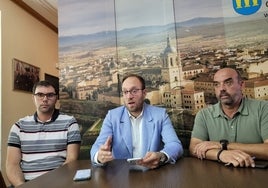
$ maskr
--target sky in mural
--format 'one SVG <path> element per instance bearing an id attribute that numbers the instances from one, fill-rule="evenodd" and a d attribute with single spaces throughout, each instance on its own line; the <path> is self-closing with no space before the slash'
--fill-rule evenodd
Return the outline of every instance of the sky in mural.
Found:
<path id="1" fill-rule="evenodd" d="M 114 24 L 115 23 L 114 16 L 114 0 L 58 0 L 59 10 L 58 12 L 59 16 L 59 36 L 68 36 L 78 34 L 89 34 L 96 33 L 102 31 L 109 31 L 115 29 Z M 67 16 L 60 16 L 62 15 L 69 15 Z"/>
<path id="2" fill-rule="evenodd" d="M 68 36 L 76 34 L 90 34 L 105 31 L 115 30 L 115 15 L 117 20 L 117 30 L 148 25 L 161 25 L 174 22 L 174 16 L 170 16 L 169 12 L 173 12 L 173 4 L 174 2 L 176 13 L 176 21 L 179 22 L 186 21 L 198 17 L 219 17 L 226 16 L 230 17 L 235 16 L 239 16 L 232 10 L 232 0 L 176 0 L 120 0 L 58 0 L 59 8 L 59 15 L 68 15 L 67 17 L 59 16 L 59 29 L 60 27 L 59 36 Z M 263 2 L 262 9 L 266 8 Z M 114 9 L 117 13 L 115 14 Z M 148 8 L 141 8 L 146 7 Z"/>
<path id="3" fill-rule="evenodd" d="M 59 16 L 60 36 L 68 36 L 76 34 L 87 34 L 96 33 L 102 31 L 115 30 L 115 24 L 114 16 L 115 18 L 114 10 L 116 10 L 117 18 L 119 19 L 120 14 L 120 20 L 117 20 L 120 24 L 118 30 L 133 27 L 148 25 L 161 25 L 174 22 L 174 17 L 162 15 L 170 11 L 173 11 L 173 0 L 116 0 L 114 6 L 114 0 L 63 0 L 58 0 L 59 8 L 59 14 L 68 15 L 68 17 Z M 221 2 L 213 0 L 186 0 L 188 1 L 175 0 L 175 5 L 180 7 L 175 9 L 180 10 L 180 16 L 178 21 L 183 21 L 204 15 L 207 17 L 219 17 L 219 12 L 217 7 L 221 6 Z M 153 16 L 155 19 L 150 19 L 149 15 Z M 143 7 L 150 7 L 145 9 L 141 7 L 141 3 Z M 188 10 L 190 6 L 192 10 Z"/>

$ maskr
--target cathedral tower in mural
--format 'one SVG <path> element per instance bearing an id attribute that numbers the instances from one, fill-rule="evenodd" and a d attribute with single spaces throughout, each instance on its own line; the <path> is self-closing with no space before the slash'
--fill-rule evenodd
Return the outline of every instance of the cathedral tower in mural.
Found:
<path id="1" fill-rule="evenodd" d="M 162 54 L 160 55 L 162 63 L 162 72 L 161 70 L 162 77 L 162 81 L 165 82 L 169 83 L 170 87 L 170 89 L 175 89 L 173 88 L 181 87 L 182 83 L 181 83 L 183 78 L 182 73 L 182 69 L 180 57 L 175 48 L 170 45 L 170 40 L 168 36 L 167 38 L 167 45 Z"/>
<path id="2" fill-rule="evenodd" d="M 176 49 L 170 45 L 170 39 L 171 38 L 167 37 L 167 45 L 163 52 L 160 56 L 162 62 L 162 66 L 161 73 L 163 86 L 162 89 L 164 91 L 162 94 L 162 100 L 163 104 L 167 107 L 174 108 L 181 108 L 182 106 L 181 92 L 182 86 L 183 77 L 182 72 L 182 68 L 181 63 L 180 56 Z"/>

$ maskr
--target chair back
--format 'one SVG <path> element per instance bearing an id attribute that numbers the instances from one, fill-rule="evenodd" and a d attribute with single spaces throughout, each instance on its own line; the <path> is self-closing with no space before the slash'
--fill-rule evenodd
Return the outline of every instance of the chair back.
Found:
<path id="1" fill-rule="evenodd" d="M 2 173 L 0 170 L 0 188 L 7 188 L 6 184 L 5 183 L 4 179 L 2 175 Z"/>

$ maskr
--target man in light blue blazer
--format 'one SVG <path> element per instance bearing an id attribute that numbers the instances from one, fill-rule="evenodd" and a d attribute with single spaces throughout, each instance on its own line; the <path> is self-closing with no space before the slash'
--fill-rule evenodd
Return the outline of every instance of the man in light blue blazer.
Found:
<path id="1" fill-rule="evenodd" d="M 153 169 L 167 163 L 175 163 L 177 159 L 183 155 L 183 148 L 181 142 L 178 138 L 169 117 L 164 108 L 156 107 L 145 103 L 144 100 L 146 96 L 145 81 L 141 76 L 132 74 L 123 78 L 122 85 L 122 90 L 124 102 L 124 106 L 113 109 L 109 111 L 105 118 L 99 135 L 92 147 L 90 154 L 91 154 L 91 161 L 95 164 L 102 165 L 114 159 L 142 158 L 136 163 L 147 168 Z"/>

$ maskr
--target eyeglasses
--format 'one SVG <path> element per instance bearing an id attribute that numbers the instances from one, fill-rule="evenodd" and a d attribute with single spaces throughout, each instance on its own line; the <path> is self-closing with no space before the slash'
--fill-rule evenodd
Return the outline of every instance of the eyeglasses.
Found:
<path id="1" fill-rule="evenodd" d="M 129 93 L 132 95 L 137 95 L 139 90 L 145 90 L 143 89 L 133 89 L 131 90 L 127 91 L 129 90 L 124 90 L 122 91 L 123 95 L 127 95 Z"/>
<path id="2" fill-rule="evenodd" d="M 45 93 L 47 94 L 43 93 L 36 93 L 33 95 L 38 97 L 36 98 L 43 99 L 45 98 L 43 97 L 47 97 L 47 99 L 52 99 L 58 94 L 52 93 Z"/>

